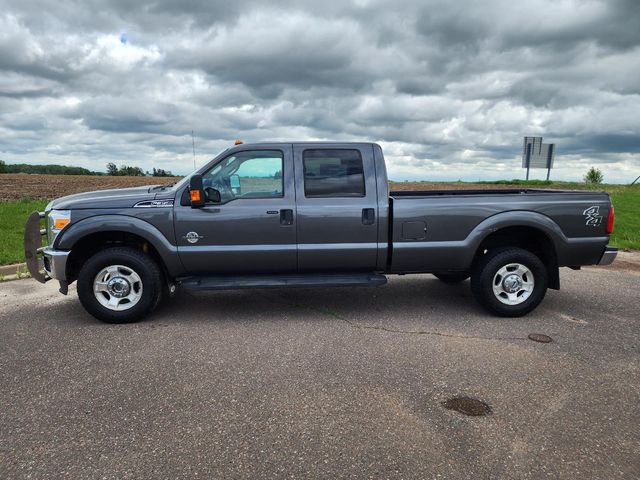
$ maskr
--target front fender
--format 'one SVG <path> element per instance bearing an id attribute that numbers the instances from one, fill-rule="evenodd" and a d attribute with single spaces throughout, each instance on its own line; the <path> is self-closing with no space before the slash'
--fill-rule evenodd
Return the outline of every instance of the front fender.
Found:
<path id="1" fill-rule="evenodd" d="M 74 245 L 80 240 L 88 235 L 103 232 L 123 232 L 133 234 L 143 238 L 153 246 L 159 254 L 170 276 L 177 276 L 183 273 L 184 269 L 179 259 L 177 247 L 171 244 L 161 232 L 153 225 L 139 218 L 125 215 L 98 215 L 83 219 L 70 225 L 59 234 L 54 243 L 53 248 L 61 250 L 72 250 Z"/>

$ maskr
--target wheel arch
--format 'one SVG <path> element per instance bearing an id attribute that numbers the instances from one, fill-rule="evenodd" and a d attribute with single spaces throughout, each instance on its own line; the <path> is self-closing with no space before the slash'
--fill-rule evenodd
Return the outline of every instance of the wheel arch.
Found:
<path id="1" fill-rule="evenodd" d="M 154 258 L 168 278 L 175 277 L 184 271 L 178 256 L 177 250 L 156 227 L 145 221 L 137 218 L 121 215 L 100 215 L 84 219 L 71 225 L 61 233 L 54 243 L 54 248 L 70 251 L 67 270 L 67 280 L 69 284 L 76 279 L 80 268 L 87 259 L 101 249 L 116 245 L 129 246 L 140 249 Z"/>
<path id="2" fill-rule="evenodd" d="M 547 269 L 548 287 L 556 290 L 560 288 L 558 256 L 559 245 L 566 243 L 566 239 L 559 226 L 548 217 L 534 212 L 509 212 L 513 214 L 500 219 L 490 217 L 489 221 L 493 219 L 492 225 L 483 228 L 484 234 L 479 237 L 474 250 L 473 263 L 474 267 L 488 251 L 498 248 L 509 247 L 517 247 L 527 250 L 539 257 Z"/>

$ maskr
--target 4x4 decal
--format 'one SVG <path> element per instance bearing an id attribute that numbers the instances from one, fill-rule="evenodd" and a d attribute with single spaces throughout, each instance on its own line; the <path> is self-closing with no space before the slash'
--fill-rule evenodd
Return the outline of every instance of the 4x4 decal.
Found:
<path id="1" fill-rule="evenodd" d="M 600 214 L 599 206 L 592 206 L 584 210 L 583 214 L 586 220 L 586 225 L 596 227 L 601 226 L 603 217 Z"/>

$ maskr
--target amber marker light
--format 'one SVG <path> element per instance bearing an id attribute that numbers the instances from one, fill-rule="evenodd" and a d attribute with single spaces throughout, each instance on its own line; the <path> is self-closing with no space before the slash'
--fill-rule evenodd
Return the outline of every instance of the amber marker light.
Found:
<path id="1" fill-rule="evenodd" d="M 238 139 L 236 140 L 235 140 L 234 144 L 237 145 L 243 144 L 242 140 Z"/>
<path id="2" fill-rule="evenodd" d="M 191 190 L 190 193 L 190 198 L 192 202 L 200 202 L 201 200 L 201 195 L 199 190 Z"/>
<path id="3" fill-rule="evenodd" d="M 56 230 L 60 230 L 70 223 L 70 219 L 68 218 L 57 218 L 54 223 L 54 227 Z"/>

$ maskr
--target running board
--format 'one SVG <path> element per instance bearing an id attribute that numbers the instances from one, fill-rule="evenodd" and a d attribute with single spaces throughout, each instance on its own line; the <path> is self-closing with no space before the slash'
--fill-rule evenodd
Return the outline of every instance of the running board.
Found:
<path id="1" fill-rule="evenodd" d="M 292 274 L 270 275 L 254 275 L 240 276 L 236 275 L 224 276 L 185 277 L 179 280 L 179 285 L 188 290 L 217 290 L 263 288 L 300 288 L 333 287 L 342 286 L 346 287 L 379 286 L 387 283 L 387 277 L 381 274 L 367 273 L 358 273 L 354 274 Z"/>

